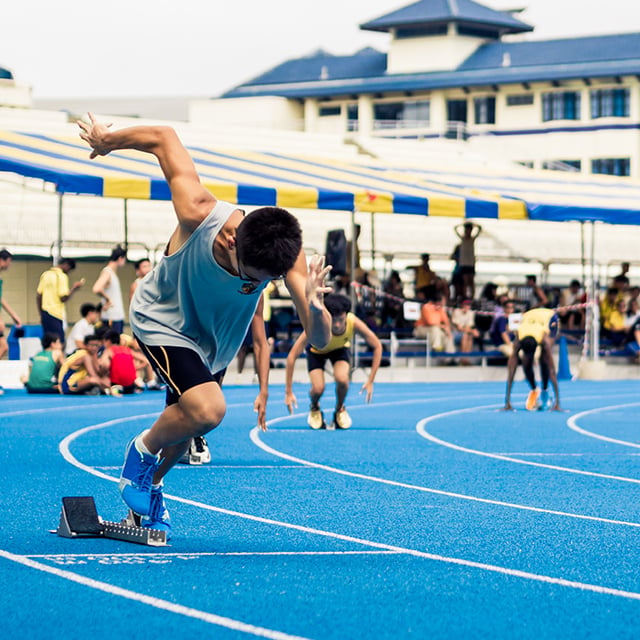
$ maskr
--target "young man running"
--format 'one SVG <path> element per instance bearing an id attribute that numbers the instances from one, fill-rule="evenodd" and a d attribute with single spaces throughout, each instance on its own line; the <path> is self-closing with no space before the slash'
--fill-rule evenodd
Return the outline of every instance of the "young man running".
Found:
<path id="1" fill-rule="evenodd" d="M 128 444 L 120 482 L 121 496 L 133 512 L 142 516 L 142 525 L 170 532 L 170 519 L 163 500 L 162 483 L 164 477 L 183 455 L 193 437 L 207 434 L 222 421 L 226 410 L 225 400 L 215 376 L 232 361 L 241 344 L 265 287 L 271 279 L 283 277 L 303 325 L 314 345 L 323 348 L 330 339 L 330 317 L 322 301 L 323 294 L 330 290 L 324 285 L 329 269 L 322 258 L 314 257 L 308 268 L 302 248 L 302 234 L 297 220 L 285 210 L 266 206 L 247 215 L 233 204 L 217 200 L 201 183 L 192 159 L 172 128 L 163 126 L 139 126 L 113 131 L 89 114 L 89 122 L 79 121 L 80 137 L 92 147 L 91 159 L 120 149 L 133 149 L 156 156 L 169 187 L 178 223 L 168 242 L 164 257 L 137 287 L 131 305 L 129 320 L 140 346 L 167 385 L 166 407 L 154 424 Z M 268 392 L 263 381 L 255 406 L 259 427 L 266 429 L 265 412 Z"/>
<path id="2" fill-rule="evenodd" d="M 310 344 L 304 331 L 299 337 L 291 349 L 286 362 L 286 377 L 285 402 L 291 414 L 297 405 L 297 400 L 292 388 L 295 361 L 306 348 L 307 366 L 311 383 L 310 396 L 311 402 L 308 423 L 312 429 L 330 428 L 347 429 L 353 424 L 344 404 L 349 389 L 351 353 L 349 349 L 355 332 L 361 335 L 373 350 L 372 362 L 369 376 L 361 391 L 366 393 L 367 402 L 371 401 L 375 377 L 379 368 L 382 356 L 382 344 L 373 331 L 350 311 L 351 307 L 350 301 L 345 295 L 331 294 L 325 297 L 325 304 L 332 318 L 332 337 L 328 345 L 322 350 Z M 328 360 L 332 363 L 336 389 L 336 399 L 332 422 L 327 427 L 319 403 L 325 389 L 324 367 Z"/>
<path id="3" fill-rule="evenodd" d="M 558 317 L 555 311 L 547 308 L 538 308 L 527 311 L 523 315 L 513 345 L 513 350 L 508 361 L 508 374 L 505 405 L 504 410 L 513 410 L 510 400 L 511 389 L 516 370 L 522 352 L 522 367 L 530 389 L 525 405 L 527 410 L 548 409 L 550 404 L 548 390 L 548 384 L 551 379 L 555 396 L 555 400 L 551 410 L 560 410 L 559 391 L 555 365 L 552 353 L 552 349 L 558 329 Z M 542 388 L 542 394 L 537 387 L 533 368 L 535 352 L 540 348 L 540 356 L 539 360 Z"/>

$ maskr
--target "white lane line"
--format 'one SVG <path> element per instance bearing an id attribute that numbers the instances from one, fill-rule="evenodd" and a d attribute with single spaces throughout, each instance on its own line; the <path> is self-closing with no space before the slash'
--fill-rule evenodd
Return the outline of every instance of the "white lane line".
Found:
<path id="1" fill-rule="evenodd" d="M 174 495 L 165 494 L 166 498 L 201 509 L 264 524 L 271 525 L 336 540 L 346 541 L 376 549 L 382 549 L 406 554 L 411 556 L 464 567 L 472 568 L 537 582 L 552 584 L 585 591 L 640 601 L 640 593 L 549 576 L 460 558 L 450 557 L 368 540 L 356 537 L 263 517 L 214 506 Z M 117 478 L 111 477 L 79 462 L 69 451 L 69 444 L 77 437 L 84 433 L 109 426 L 119 421 L 113 421 L 90 426 L 68 435 L 60 444 L 60 451 L 69 463 L 92 474 L 117 483 Z"/>
<path id="2" fill-rule="evenodd" d="M 144 559 L 148 558 L 157 559 L 171 558 L 186 559 L 196 559 L 205 557 L 232 557 L 237 556 L 241 557 L 252 556 L 260 557 L 265 556 L 328 556 L 359 555 L 400 555 L 399 551 L 379 550 L 347 550 L 345 551 L 272 551 L 258 552 L 254 551 L 242 552 L 181 552 L 159 553 L 91 553 L 35 554 L 22 554 L 20 557 L 45 559 L 52 561 L 68 559 L 115 559 L 119 558 L 128 559 Z"/>
<path id="3" fill-rule="evenodd" d="M 299 636 L 296 636 L 254 625 L 230 618 L 210 613 L 181 605 L 90 578 L 62 569 L 44 564 L 23 556 L 16 555 L 0 548 L 0 557 L 36 570 L 53 575 L 108 594 L 117 596 L 190 618 L 198 619 L 207 623 L 260 637 L 276 640 L 307 640 Z"/>
<path id="4" fill-rule="evenodd" d="M 640 406 L 640 402 L 635 402 L 626 404 L 612 405 L 607 406 L 584 411 L 575 415 L 571 416 L 567 422 L 567 426 L 571 429 L 583 435 L 604 441 L 622 445 L 627 447 L 640 448 L 640 443 L 627 441 L 609 437 L 586 430 L 577 425 L 579 419 L 585 416 L 606 411 L 611 410 Z"/>
<path id="5" fill-rule="evenodd" d="M 590 521 L 640 528 L 640 523 L 619 520 L 542 508 L 521 504 L 483 498 L 467 494 L 463 494 L 436 489 L 419 485 L 410 484 L 369 475 L 353 472 L 295 457 L 275 449 L 261 440 L 259 430 L 254 428 L 250 433 L 250 437 L 254 444 L 266 452 L 286 460 L 337 474 L 383 484 L 449 497 L 497 506 L 510 508 Z M 295 415 L 275 419 L 269 423 L 295 418 Z M 476 411 L 477 407 L 471 410 Z"/>
<path id="6" fill-rule="evenodd" d="M 486 452 L 461 446 L 441 439 L 428 432 L 425 427 L 429 423 L 446 417 L 479 411 L 493 408 L 497 405 L 487 405 L 475 407 L 454 410 L 436 414 L 423 419 L 417 423 L 416 430 L 420 436 L 436 444 L 455 450 L 474 455 L 520 464 L 580 475 L 608 479 L 636 484 L 640 484 L 640 479 L 588 471 L 564 466 L 544 464 L 544 463 L 531 461 L 500 454 Z"/>

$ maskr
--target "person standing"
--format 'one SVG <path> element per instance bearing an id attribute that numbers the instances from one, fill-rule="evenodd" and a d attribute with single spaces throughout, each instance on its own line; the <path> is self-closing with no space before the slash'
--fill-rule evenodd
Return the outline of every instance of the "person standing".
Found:
<path id="1" fill-rule="evenodd" d="M 84 277 L 77 281 L 70 288 L 68 274 L 76 268 L 76 261 L 71 258 L 61 258 L 57 265 L 48 269 L 41 274 L 37 289 L 36 301 L 40 316 L 43 333 L 53 333 L 59 336 L 63 345 L 65 341 L 66 303 L 75 292 L 83 286 L 85 282 Z"/>
<path id="2" fill-rule="evenodd" d="M 148 258 L 144 258 L 135 262 L 134 266 L 136 278 L 133 282 L 130 287 L 129 294 L 129 303 L 133 297 L 135 290 L 140 282 L 152 268 L 151 262 Z"/>
<path id="3" fill-rule="evenodd" d="M 20 319 L 3 296 L 3 281 L 0 277 L 0 308 L 5 310 L 12 319 L 16 327 L 20 328 L 22 325 Z M 8 351 L 8 343 L 5 335 L 6 329 L 5 324 L 0 316 L 0 360 L 4 357 Z M 0 272 L 6 271 L 10 267 L 13 256 L 7 249 L 2 249 L 0 252 Z"/>
<path id="4" fill-rule="evenodd" d="M 464 224 L 458 225 L 453 229 L 460 240 L 458 247 L 458 272 L 462 285 L 462 298 L 475 299 L 475 267 L 476 263 L 475 246 L 475 241 L 482 231 L 482 226 L 471 222 L 465 222 Z"/>
<path id="5" fill-rule="evenodd" d="M 124 306 L 119 277 L 117 272 L 126 262 L 126 251 L 119 245 L 112 250 L 108 263 L 102 270 L 92 289 L 93 293 L 100 296 L 102 304 L 101 313 L 102 322 L 119 333 L 123 333 L 125 315 Z"/>
<path id="6" fill-rule="evenodd" d="M 261 293 L 271 280 L 283 277 L 302 324 L 312 344 L 322 349 L 330 340 L 330 316 L 323 303 L 323 295 L 331 290 L 325 283 L 330 267 L 324 267 L 324 259 L 315 255 L 307 266 L 300 225 L 294 216 L 280 207 L 262 207 L 247 215 L 234 204 L 217 200 L 201 183 L 193 161 L 172 127 L 163 126 L 138 126 L 112 131 L 89 114 L 89 122 L 79 121 L 80 136 L 91 148 L 90 158 L 129 148 L 156 157 L 169 187 L 178 223 L 157 266 L 137 287 L 130 308 L 130 322 L 141 349 L 167 385 L 166 407 L 151 427 L 129 441 L 119 483 L 121 497 L 145 527 L 164 530 L 169 538 L 172 524 L 163 498 L 163 478 L 180 459 L 195 436 L 203 436 L 218 426 L 226 413 L 226 403 L 217 377 L 233 360 L 262 299 Z M 259 369 L 260 391 L 254 405 L 260 429 L 266 430 L 267 381 L 269 366 Z"/>

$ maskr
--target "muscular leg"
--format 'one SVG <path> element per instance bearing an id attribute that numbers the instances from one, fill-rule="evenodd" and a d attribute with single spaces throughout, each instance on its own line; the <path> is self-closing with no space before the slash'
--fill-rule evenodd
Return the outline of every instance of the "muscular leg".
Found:
<path id="1" fill-rule="evenodd" d="M 539 363 L 541 376 L 541 381 L 542 389 L 545 390 L 548 388 L 549 378 L 550 374 L 548 364 L 542 356 Z"/>
<path id="2" fill-rule="evenodd" d="M 333 368 L 336 388 L 336 403 L 335 407 L 337 411 L 343 407 L 349 388 L 349 373 L 350 367 L 348 362 L 340 360 L 335 363 Z"/>
<path id="3" fill-rule="evenodd" d="M 161 453 L 163 460 L 158 470 L 154 476 L 154 482 L 158 483 L 177 462 L 187 449 L 191 438 L 206 434 L 220 424 L 226 412 L 226 403 L 220 386 L 214 382 L 208 382 L 193 387 L 182 394 L 177 404 L 169 405 L 162 413 L 142 439 L 143 443 L 151 454 Z"/>
<path id="4" fill-rule="evenodd" d="M 311 387 L 309 394 L 312 406 L 317 406 L 324 392 L 325 388 L 324 369 L 315 369 L 309 372 Z"/>
<path id="5" fill-rule="evenodd" d="M 522 365 L 524 373 L 529 385 L 532 390 L 536 389 L 536 384 L 535 377 L 533 369 L 533 356 L 528 354 L 524 354 L 522 358 Z"/>

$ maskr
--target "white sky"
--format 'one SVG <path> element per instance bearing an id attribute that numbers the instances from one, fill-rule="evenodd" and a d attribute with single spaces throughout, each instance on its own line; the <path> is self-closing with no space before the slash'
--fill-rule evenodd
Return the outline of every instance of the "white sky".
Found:
<path id="1" fill-rule="evenodd" d="M 3 4 L 0 34 L 0 65 L 12 71 L 18 83 L 31 86 L 35 98 L 75 97 L 214 96 L 288 59 L 304 56 L 320 48 L 335 54 L 351 54 L 366 45 L 387 51 L 388 35 L 359 30 L 359 24 L 410 4 L 412 0 L 368 0 L 362 3 L 351 0 L 187 0 L 110 0 L 106 2 L 59 0 L 9 0 Z M 482 0 L 485 5 L 497 9 L 529 7 L 519 18 L 535 27 L 534 39 L 640 31 L 640 0 L 610 0 L 594 3 L 583 0 Z"/>

